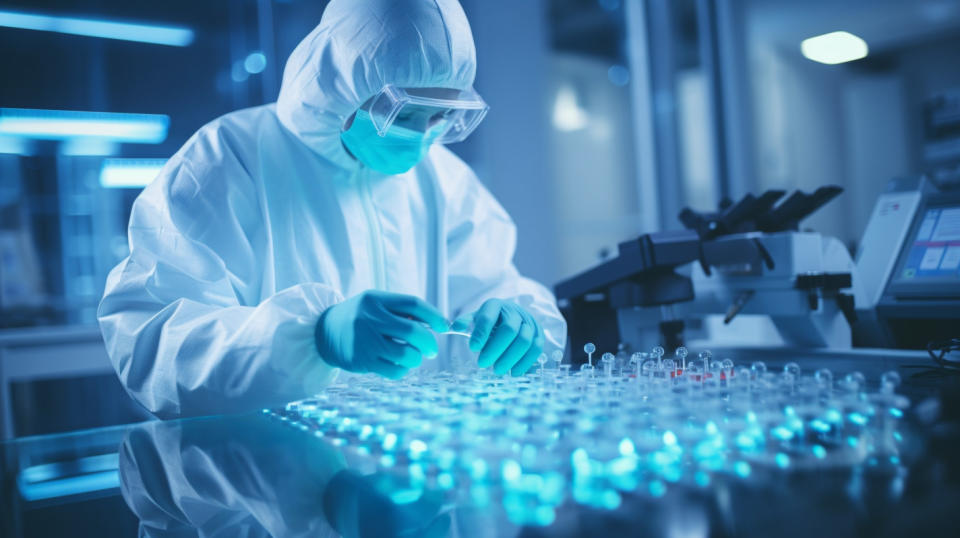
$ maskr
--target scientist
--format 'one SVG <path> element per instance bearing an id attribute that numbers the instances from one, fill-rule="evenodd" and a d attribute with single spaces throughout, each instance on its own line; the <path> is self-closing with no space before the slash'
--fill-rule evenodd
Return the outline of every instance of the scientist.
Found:
<path id="1" fill-rule="evenodd" d="M 439 352 L 438 337 L 453 319 L 471 320 L 469 346 L 480 366 L 501 374 L 522 375 L 543 351 L 563 347 L 567 328 L 548 289 L 520 275 L 512 263 L 516 233 L 512 221 L 470 169 L 442 144 L 464 139 L 482 119 L 487 106 L 472 88 L 476 67 L 474 42 L 465 14 L 456 0 L 332 0 L 317 27 L 296 48 L 287 62 L 277 103 L 229 113 L 198 130 L 168 162 L 160 174 L 135 201 L 128 226 L 130 253 L 109 275 L 98 315 L 109 355 L 125 388 L 150 411 L 162 416 L 236 411 L 278 404 L 312 395 L 329 383 L 337 369 L 399 378 Z"/>

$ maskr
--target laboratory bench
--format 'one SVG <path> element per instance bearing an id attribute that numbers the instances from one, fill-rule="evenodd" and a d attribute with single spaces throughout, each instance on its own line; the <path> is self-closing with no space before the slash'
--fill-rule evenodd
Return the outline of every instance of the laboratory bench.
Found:
<path id="1" fill-rule="evenodd" d="M 117 379 L 105 348 L 99 328 L 95 325 L 52 325 L 44 326 L 0 329 L 0 440 L 17 437 L 141 421 L 148 417 L 146 413 L 131 402 Z"/>
<path id="2" fill-rule="evenodd" d="M 903 420 L 904 438 L 897 457 L 845 467 L 755 470 L 749 477 L 719 476 L 703 484 L 676 482 L 657 492 L 642 486 L 633 491 L 621 491 L 617 506 L 599 507 L 575 501 L 567 489 L 544 514 L 537 495 L 522 497 L 505 493 L 495 480 L 465 482 L 456 477 L 442 479 L 383 458 L 331 436 L 320 436 L 285 417 L 284 409 L 225 416 L 185 418 L 14 439 L 0 443 L 2 536 L 294 536 L 825 536 L 956 536 L 960 523 L 960 388 L 957 375 L 929 369 L 930 359 L 918 352 L 805 352 L 789 355 L 781 350 L 715 350 L 744 362 L 762 358 L 772 367 L 791 359 L 804 361 L 805 370 L 821 360 L 837 369 L 856 368 L 867 374 L 898 368 L 912 404 Z"/>

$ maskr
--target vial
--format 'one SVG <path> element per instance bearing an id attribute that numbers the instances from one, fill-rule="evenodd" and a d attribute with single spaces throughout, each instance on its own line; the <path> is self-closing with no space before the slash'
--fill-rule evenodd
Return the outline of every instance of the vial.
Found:
<path id="1" fill-rule="evenodd" d="M 702 363 L 702 368 L 704 373 L 709 371 L 710 362 L 712 358 L 712 353 L 708 349 L 699 353 L 698 357 Z"/>
<path id="2" fill-rule="evenodd" d="M 562 362 L 564 353 L 563 350 L 558 349 L 551 352 L 551 360 L 556 363 L 557 370 L 559 370 L 561 362 Z"/>
<path id="3" fill-rule="evenodd" d="M 591 342 L 587 342 L 589 343 L 585 344 L 583 349 L 586 354 L 587 352 L 588 358 L 588 362 L 592 369 L 592 355 L 596 350 L 596 346 Z"/>
<path id="4" fill-rule="evenodd" d="M 604 374 L 607 377 L 612 377 L 613 371 L 613 365 L 615 360 L 615 356 L 611 353 L 607 352 L 602 355 L 601 360 L 603 364 Z"/>
<path id="5" fill-rule="evenodd" d="M 881 376 L 881 392 L 885 394 L 893 394 L 897 388 L 901 383 L 901 376 L 895 371 L 888 371 Z"/>
<path id="6" fill-rule="evenodd" d="M 625 343 L 618 344 L 618 350 L 615 356 L 614 368 L 617 374 L 623 376 L 629 359 L 629 355 L 627 351 L 626 352 L 627 346 Z"/>
<path id="7" fill-rule="evenodd" d="M 734 362 L 729 358 L 725 358 L 721 363 L 722 373 L 724 378 L 727 382 L 729 384 L 734 373 Z"/>
<path id="8" fill-rule="evenodd" d="M 756 361 L 751 364 L 751 370 L 753 378 L 758 380 L 762 378 L 765 374 L 767 370 L 766 364 L 762 361 Z"/>
<path id="9" fill-rule="evenodd" d="M 547 353 L 541 353 L 537 360 L 537 361 L 540 365 L 540 372 L 541 378 L 543 377 L 545 368 L 545 364 L 547 363 L 548 358 L 546 354 Z"/>
<path id="10" fill-rule="evenodd" d="M 702 368 L 699 362 L 694 362 L 692 361 L 688 368 L 685 372 L 685 377 L 689 378 L 691 382 L 696 384 L 695 386 L 699 387 L 703 380 L 703 373 Z"/>
<path id="11" fill-rule="evenodd" d="M 676 349 L 675 353 L 676 357 L 680 360 L 680 366 L 681 370 L 686 370 L 686 363 L 685 361 L 688 354 L 688 351 L 686 347 L 681 346 Z"/>
<path id="12" fill-rule="evenodd" d="M 662 358 L 665 353 L 664 347 L 657 346 L 652 349 L 652 355 L 656 358 L 658 367 L 660 367 L 662 362 Z"/>
<path id="13" fill-rule="evenodd" d="M 639 352 L 636 352 L 631 355 L 630 364 L 633 365 L 634 370 L 636 375 L 640 375 L 640 370 L 641 364 L 643 360 L 643 354 Z"/>
<path id="14" fill-rule="evenodd" d="M 782 376 L 784 382 L 791 390 L 795 388 L 799 380 L 801 370 L 798 364 L 794 362 L 790 362 L 784 365 Z"/>
<path id="15" fill-rule="evenodd" d="M 670 379 L 676 372 L 676 361 L 669 359 L 665 359 L 662 364 L 662 368 L 665 374 L 667 379 Z"/>
<path id="16" fill-rule="evenodd" d="M 833 381 L 833 375 L 830 369 L 822 368 L 817 370 L 814 374 L 814 379 L 822 389 L 827 389 L 831 388 Z"/>
<path id="17" fill-rule="evenodd" d="M 749 382 L 751 371 L 749 367 L 741 365 L 736 367 L 734 373 L 734 377 L 739 383 L 744 384 Z"/>
<path id="18" fill-rule="evenodd" d="M 861 391 L 865 384 L 865 378 L 863 374 L 857 371 L 853 371 L 845 376 L 844 381 L 847 389 L 852 393 L 857 393 Z"/>

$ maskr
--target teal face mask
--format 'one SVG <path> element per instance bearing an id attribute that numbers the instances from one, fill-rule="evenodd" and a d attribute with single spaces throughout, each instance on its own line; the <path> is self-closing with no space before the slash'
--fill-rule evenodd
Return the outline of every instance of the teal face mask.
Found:
<path id="1" fill-rule="evenodd" d="M 341 132 L 341 140 L 353 156 L 369 168 L 388 175 L 400 174 L 409 170 L 422 160 L 430 146 L 440 133 L 436 128 L 423 132 L 394 125 L 389 128 L 384 136 L 380 136 L 367 111 L 359 108 L 349 129 Z"/>

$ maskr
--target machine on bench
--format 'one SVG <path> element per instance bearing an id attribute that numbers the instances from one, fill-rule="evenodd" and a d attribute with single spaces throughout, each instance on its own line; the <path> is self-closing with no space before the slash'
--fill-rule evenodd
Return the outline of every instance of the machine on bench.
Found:
<path id="1" fill-rule="evenodd" d="M 757 325 L 737 324 L 740 315 L 759 315 L 768 319 L 780 341 L 768 344 L 799 348 L 849 349 L 852 345 L 864 347 L 922 349 L 960 335 L 960 189 L 955 185 L 938 185 L 922 177 L 893 180 L 877 201 L 855 263 L 841 241 L 814 232 L 799 232 L 799 223 L 841 193 L 841 188 L 827 185 L 811 194 L 773 191 L 725 204 L 716 213 L 699 213 L 686 209 L 679 216 L 686 230 L 647 234 L 620 244 L 618 256 L 560 283 L 554 288 L 561 308 L 569 323 L 571 349 L 579 349 L 590 340 L 601 350 L 616 350 L 624 346 L 636 351 L 662 344 L 669 349 L 682 344 L 690 330 L 708 324 L 711 339 L 724 335 L 745 340 Z"/>
<path id="2" fill-rule="evenodd" d="M 589 338 L 601 349 L 617 349 L 622 343 L 637 351 L 663 342 L 669 350 L 682 344 L 689 321 L 713 314 L 722 315 L 727 325 L 740 314 L 761 314 L 769 316 L 784 342 L 798 346 L 843 347 L 851 346 L 850 325 L 855 319 L 854 262 L 840 241 L 814 233 L 798 231 L 799 223 L 842 192 L 841 187 L 825 186 L 810 194 L 797 191 L 785 198 L 785 191 L 773 190 L 758 196 L 748 195 L 736 203 L 725 203 L 716 213 L 697 213 L 686 208 L 679 217 L 687 229 L 649 234 L 621 243 L 616 257 L 556 285 L 555 291 L 569 325 L 572 349 L 579 349 Z"/>

